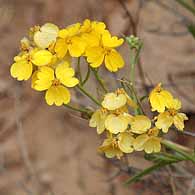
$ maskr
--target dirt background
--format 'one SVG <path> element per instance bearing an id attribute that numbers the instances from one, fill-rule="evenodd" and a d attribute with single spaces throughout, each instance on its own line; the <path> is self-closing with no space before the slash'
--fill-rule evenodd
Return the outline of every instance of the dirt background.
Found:
<path id="1" fill-rule="evenodd" d="M 119 35 L 130 33 L 133 27 L 129 23 L 129 18 L 118 0 L 0 0 L 0 78 L 0 195 L 35 195 L 39 194 L 46 195 L 122 195 L 172 194 L 169 182 L 165 184 L 161 181 L 153 184 L 137 184 L 130 187 L 124 187 L 123 183 L 127 177 L 124 173 L 117 177 L 112 177 L 117 173 L 117 169 L 97 153 L 96 148 L 101 142 L 94 129 L 89 128 L 87 122 L 62 107 L 47 107 L 42 94 L 32 91 L 28 82 L 19 84 L 10 77 L 9 69 L 13 60 L 13 56 L 17 54 L 19 41 L 27 32 L 28 28 L 36 24 L 43 24 L 49 21 L 62 27 L 87 18 L 104 21 L 113 34 Z M 142 53 L 141 60 L 144 77 L 137 71 L 136 83 L 140 90 L 140 94 L 144 94 L 142 80 L 149 87 L 161 80 L 175 95 L 180 97 L 184 105 L 183 110 L 189 113 L 192 122 L 188 125 L 189 129 L 193 129 L 195 104 L 194 81 L 195 67 L 194 62 L 195 42 L 184 26 L 183 16 L 193 20 L 194 18 L 172 0 L 161 0 L 165 4 L 169 5 L 182 14 L 182 17 L 172 13 L 155 3 L 145 1 L 140 11 L 140 18 L 137 31 L 144 43 L 144 48 Z M 137 168 L 149 166 L 140 156 L 132 156 L 128 161 Z M 123 1 L 134 18 L 139 5 L 137 0 Z M 72 100 L 77 103 L 81 102 L 92 106 L 93 105 L 77 93 Z M 185 135 L 178 141 L 193 147 L 194 140 L 189 140 Z M 103 70 L 102 74 L 107 74 L 106 82 L 113 88 L 112 75 Z M 127 45 L 124 45 L 120 50 L 128 63 Z M 117 78 L 124 74 L 129 75 L 128 64 L 124 70 L 117 74 Z M 96 88 L 96 83 L 92 82 L 86 86 L 91 90 Z M 182 194 L 178 190 L 175 194 Z M 85 66 L 81 71 L 85 72 Z M 159 188 L 154 188 L 154 184 Z"/>

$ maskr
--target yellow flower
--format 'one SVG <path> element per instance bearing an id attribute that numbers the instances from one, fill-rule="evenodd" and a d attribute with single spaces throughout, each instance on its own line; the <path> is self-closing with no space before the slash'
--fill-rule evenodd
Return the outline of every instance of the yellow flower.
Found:
<path id="1" fill-rule="evenodd" d="M 108 158 L 112 158 L 117 157 L 119 159 L 123 156 L 123 152 L 119 149 L 118 142 L 116 138 L 111 137 L 106 139 L 105 139 L 103 143 L 99 148 L 99 151 L 104 152 L 106 157 Z"/>
<path id="2" fill-rule="evenodd" d="M 110 136 L 110 137 L 104 140 L 103 144 L 99 148 L 100 151 L 105 153 L 106 157 L 111 158 L 116 157 L 120 159 L 124 152 L 125 153 L 132 153 L 134 149 L 133 146 L 134 140 L 133 136 L 129 133 L 127 132 L 123 132 L 125 133 L 121 133 L 115 137 Z"/>
<path id="3" fill-rule="evenodd" d="M 89 122 L 89 126 L 92 127 L 97 127 L 97 133 L 100 134 L 104 132 L 105 128 L 105 120 L 107 116 L 106 110 L 105 112 L 103 109 L 98 109 L 98 110 L 94 112 Z"/>
<path id="4" fill-rule="evenodd" d="M 34 49 L 28 52 L 22 52 L 17 56 L 14 59 L 15 63 L 12 64 L 10 71 L 12 77 L 17 78 L 17 80 L 21 81 L 22 80 L 27 80 L 31 77 L 33 69 L 33 65 L 40 66 L 47 65 L 51 62 L 52 58 L 52 54 L 48 51 L 44 50 L 40 50 Z"/>
<path id="5" fill-rule="evenodd" d="M 80 29 L 82 39 L 87 43 L 86 47 L 94 47 L 99 45 L 100 40 L 101 36 L 105 31 L 106 26 L 103 22 L 99 22 L 93 21 L 93 22 L 87 19 L 85 19 Z"/>
<path id="6" fill-rule="evenodd" d="M 48 48 L 54 41 L 55 43 L 58 34 L 59 28 L 55 25 L 51 23 L 47 23 L 43 25 L 39 30 L 34 33 L 34 41 L 37 46 L 43 49 Z"/>
<path id="7" fill-rule="evenodd" d="M 157 128 L 162 129 L 163 132 L 166 133 L 167 133 L 169 128 L 174 124 L 174 125 L 178 130 L 183 131 L 184 127 L 184 121 L 189 119 L 188 118 L 185 113 L 180 113 L 178 112 L 181 107 L 181 102 L 177 99 L 173 99 L 172 102 L 169 102 L 168 109 L 168 110 L 164 112 L 159 114 L 157 118 L 157 120 L 155 124 Z"/>
<path id="8" fill-rule="evenodd" d="M 107 93 L 105 96 L 103 101 L 102 102 L 102 106 L 107 109 L 110 110 L 115 110 L 122 107 L 127 103 L 127 99 L 125 95 L 126 94 L 118 94 L 118 95 L 115 93 Z"/>
<path id="9" fill-rule="evenodd" d="M 80 23 L 76 23 L 76 24 L 70 26 L 65 29 L 60 30 L 58 34 L 58 38 L 56 42 L 55 48 L 55 52 L 56 52 L 58 57 L 61 58 L 62 58 L 67 54 L 68 50 L 70 54 L 72 57 L 77 57 L 81 56 L 84 52 L 85 50 L 86 44 L 82 39 L 82 38 L 78 36 L 80 31 Z"/>
<path id="10" fill-rule="evenodd" d="M 172 100 L 173 98 L 171 94 L 171 93 L 166 90 L 165 90 L 161 87 L 161 83 L 159 83 L 151 92 L 149 96 L 149 100 L 152 108 L 152 111 L 164 112 L 165 110 L 165 109 Z"/>
<path id="11" fill-rule="evenodd" d="M 38 68 L 40 69 L 34 73 L 32 80 L 32 88 L 33 88 L 38 91 L 42 91 L 47 90 L 45 96 L 46 101 L 48 105 L 52 105 L 55 104 L 56 106 L 60 106 L 63 104 L 68 104 L 70 101 L 70 93 L 68 89 L 65 87 L 73 87 L 79 83 L 79 80 L 73 76 L 75 73 L 73 69 L 69 67 L 69 63 L 65 62 L 56 67 L 55 71 L 51 68 L 46 66 Z"/>
<path id="12" fill-rule="evenodd" d="M 162 138 L 158 137 L 157 138 L 159 131 L 157 128 L 153 128 L 148 131 L 148 133 L 143 134 L 136 137 L 133 144 L 134 148 L 136 151 L 140 151 L 144 150 L 147 153 L 155 153 L 160 152 L 161 148 L 161 139 Z"/>
<path id="13" fill-rule="evenodd" d="M 124 132 L 128 127 L 129 123 L 129 118 L 128 114 L 121 114 L 119 115 L 111 114 L 107 116 L 105 122 L 105 126 L 107 130 L 111 133 L 116 134 L 120 132 Z"/>
<path id="14" fill-rule="evenodd" d="M 127 104 L 132 107 L 135 108 L 137 107 L 137 104 L 134 102 L 133 101 L 126 93 L 123 89 L 117 89 L 115 93 L 107 93 L 105 96 L 103 101 L 102 102 L 102 106 L 107 109 L 111 111 L 124 107 Z"/>
<path id="15" fill-rule="evenodd" d="M 100 45 L 95 47 L 91 47 L 87 48 L 86 52 L 87 60 L 91 67 L 96 68 L 100 66 L 103 62 L 105 59 L 105 65 L 107 69 L 111 72 L 115 72 L 117 71 L 124 66 L 124 61 L 121 55 L 114 49 L 122 44 L 124 40 L 123 39 L 119 39 L 115 36 L 112 37 L 108 31 L 104 32 L 100 41 Z"/>
<path id="16" fill-rule="evenodd" d="M 137 115 L 133 117 L 132 117 L 130 122 L 131 128 L 131 132 L 138 134 L 142 134 L 146 132 L 151 126 L 151 122 L 149 118 L 147 116 L 143 115 Z"/>
<path id="17" fill-rule="evenodd" d="M 130 153 L 134 151 L 133 145 L 134 141 L 135 140 L 131 134 L 127 132 L 122 132 L 124 133 L 120 133 L 118 136 L 118 145 L 121 151 L 125 153 Z"/>

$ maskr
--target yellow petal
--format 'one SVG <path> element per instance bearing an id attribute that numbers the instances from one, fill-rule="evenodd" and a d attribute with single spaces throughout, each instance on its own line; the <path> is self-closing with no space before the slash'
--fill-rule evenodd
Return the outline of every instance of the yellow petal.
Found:
<path id="1" fill-rule="evenodd" d="M 67 62 L 65 62 L 57 66 L 55 73 L 56 73 L 56 77 L 60 80 L 61 83 L 68 87 L 73 87 L 79 83 L 79 80 L 78 79 L 74 77 L 75 73 L 74 69 L 69 67 L 67 66 L 69 66 Z"/>
<path id="2" fill-rule="evenodd" d="M 124 132 L 125 133 L 120 133 L 118 137 L 119 141 L 118 140 L 118 145 L 121 151 L 125 153 L 129 153 L 133 152 L 134 149 L 133 146 L 134 139 L 130 133 Z"/>
<path id="3" fill-rule="evenodd" d="M 167 112 L 162 112 L 164 113 L 160 113 L 157 118 L 157 120 L 155 124 L 158 129 L 162 129 L 163 132 L 166 133 L 168 132 L 169 126 L 170 128 L 173 123 L 173 117 Z"/>
<path id="4" fill-rule="evenodd" d="M 120 94 L 118 95 L 114 93 L 107 93 L 105 96 L 103 101 L 102 104 L 103 107 L 109 110 L 114 110 L 122 107 L 126 104 L 127 100 L 126 96 L 124 95 L 126 94 Z"/>
<path id="5" fill-rule="evenodd" d="M 165 111 L 165 107 L 168 107 L 168 104 L 169 106 L 171 101 L 172 103 L 173 97 L 170 92 L 167 91 L 162 89 L 161 86 L 161 84 L 158 84 L 157 87 L 155 87 L 152 91 L 149 96 L 149 100 L 152 107 L 152 111 L 164 112 Z"/>
<path id="6" fill-rule="evenodd" d="M 157 137 L 152 137 L 150 138 L 145 142 L 144 147 L 144 151 L 149 154 L 152 153 L 156 153 L 160 152 L 161 148 L 161 144 L 160 143 L 161 139 Z"/>
<path id="7" fill-rule="evenodd" d="M 68 45 L 69 52 L 72 57 L 80 57 L 84 52 L 86 47 L 86 43 L 84 41 L 83 42 L 81 38 L 77 37 L 73 37 L 71 40 L 71 43 L 72 44 Z"/>
<path id="8" fill-rule="evenodd" d="M 182 113 L 179 113 L 175 115 L 173 119 L 174 120 L 174 124 L 177 129 L 181 131 L 183 131 L 184 127 L 184 120 L 188 120 L 188 116 L 187 118 L 186 114 Z"/>
<path id="9" fill-rule="evenodd" d="M 47 91 L 45 97 L 46 101 L 48 105 L 52 105 L 55 104 L 57 106 L 61 106 L 63 104 L 68 104 L 70 101 L 70 93 L 68 89 L 60 85 L 56 86 L 51 86 Z"/>
<path id="10" fill-rule="evenodd" d="M 71 37 L 69 36 L 74 36 L 78 34 L 79 33 L 81 24 L 80 23 L 76 23 L 72 25 L 71 25 L 66 28 L 68 32 L 68 36 Z"/>
<path id="11" fill-rule="evenodd" d="M 54 73 L 53 69 L 49 67 L 43 66 L 44 67 L 40 67 L 38 71 L 37 71 L 33 74 L 32 83 L 32 88 L 38 91 L 43 91 L 51 87 L 52 83 L 52 82 L 54 79 Z"/>
<path id="12" fill-rule="evenodd" d="M 86 52 L 87 60 L 88 63 L 90 63 L 90 66 L 94 68 L 96 68 L 100 66 L 103 62 L 104 58 L 104 50 L 100 47 L 91 47 L 93 48 L 88 48 Z"/>
<path id="13" fill-rule="evenodd" d="M 98 111 L 94 112 L 89 122 L 89 126 L 92 127 L 97 127 L 97 133 L 100 134 L 104 132 L 105 128 L 105 121 L 107 114 L 102 112 L 101 110 L 96 110 Z"/>
<path id="14" fill-rule="evenodd" d="M 123 44 L 124 40 L 121 38 L 122 39 L 117 39 L 119 38 L 115 36 L 111 37 L 110 33 L 108 31 L 104 33 L 102 37 L 102 41 L 104 46 L 107 47 L 113 47 L 111 48 L 117 47 Z"/>
<path id="15" fill-rule="evenodd" d="M 32 60 L 33 64 L 37 65 L 38 66 L 42 66 L 46 65 L 50 63 L 52 59 L 52 55 L 49 51 L 45 50 L 40 50 L 36 52 L 32 55 Z"/>
<path id="16" fill-rule="evenodd" d="M 119 70 L 118 69 L 122 68 L 124 65 L 124 61 L 122 57 L 116 50 L 112 49 L 105 57 L 105 65 L 107 69 L 111 72 L 115 72 Z"/>
<path id="17" fill-rule="evenodd" d="M 167 106 L 169 109 L 173 109 L 177 110 L 181 109 L 181 101 L 177 99 L 172 99 L 172 101 L 169 101 Z"/>
<path id="18" fill-rule="evenodd" d="M 35 32 L 34 37 L 34 41 L 38 47 L 42 48 L 43 49 L 47 48 L 52 42 L 56 41 L 56 38 L 58 34 L 59 28 L 55 25 L 51 23 L 47 23 L 41 27 L 40 30 L 40 31 Z"/>
<path id="19" fill-rule="evenodd" d="M 150 137 L 146 134 L 142 134 L 142 135 L 137 136 L 133 143 L 134 148 L 136 151 L 140 151 L 144 150 L 144 145 L 147 141 L 149 138 Z"/>
<path id="20" fill-rule="evenodd" d="M 129 121 L 128 121 L 126 117 L 122 115 L 116 116 L 112 114 L 111 114 L 109 115 L 108 115 L 105 121 L 105 125 L 106 129 L 108 129 L 111 133 L 116 134 L 120 132 L 124 132 L 127 129 Z"/>
<path id="21" fill-rule="evenodd" d="M 16 63 L 12 64 L 10 71 L 11 75 L 14 78 L 18 78 L 16 79 L 20 81 L 23 80 L 27 80 L 31 77 L 32 73 L 32 71 L 33 67 L 31 63 L 30 63 L 25 60 L 20 60 L 22 61 L 17 61 Z"/>
<path id="22" fill-rule="evenodd" d="M 151 123 L 150 119 L 146 116 L 142 115 L 136 115 L 138 116 L 134 116 L 131 123 L 131 130 L 133 133 L 140 134 L 144 133 L 151 127 Z"/>
<path id="23" fill-rule="evenodd" d="M 68 49 L 68 45 L 67 44 L 64 40 L 65 39 L 58 39 L 56 42 L 55 48 L 55 52 L 56 52 L 58 58 L 63 58 L 66 54 Z"/>

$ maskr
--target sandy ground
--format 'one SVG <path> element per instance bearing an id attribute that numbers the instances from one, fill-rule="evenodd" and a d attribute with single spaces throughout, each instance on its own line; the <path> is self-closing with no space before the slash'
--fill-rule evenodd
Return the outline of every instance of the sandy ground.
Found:
<path id="1" fill-rule="evenodd" d="M 10 77 L 9 72 L 10 65 L 12 62 L 13 56 L 17 54 L 19 40 L 27 33 L 27 29 L 36 24 L 42 24 L 49 21 L 61 26 L 65 26 L 87 18 L 101 20 L 105 21 L 112 32 L 118 35 L 130 31 L 131 27 L 127 29 L 128 21 L 124 11 L 117 0 L 57 0 L 0 0 L 0 35 L 1 39 L 0 46 L 1 55 L 0 60 L 1 67 L 0 76 L 0 169 L 0 195 L 25 195 L 29 194 L 80 195 L 124 195 L 171 194 L 160 188 L 159 192 L 155 191 L 150 188 L 143 188 L 143 185 L 134 185 L 128 188 L 123 186 L 123 182 L 127 177 L 123 175 L 114 179 L 111 178 L 118 170 L 98 154 L 96 149 L 101 141 L 94 129 L 89 128 L 87 122 L 76 115 L 61 107 L 60 108 L 47 106 L 42 95 L 30 89 L 30 83 L 19 84 Z M 159 35 L 158 31 L 168 32 L 177 31 L 185 31 L 177 17 L 152 3 L 148 3 L 142 10 L 140 14 L 140 21 L 138 32 L 144 43 L 144 47 L 141 60 L 147 84 L 154 84 L 160 81 L 167 84 L 171 89 L 175 95 L 181 97 L 186 112 L 194 112 L 194 92 L 193 78 L 195 70 L 194 61 L 195 43 L 193 38 L 188 34 L 180 36 Z M 141 158 L 138 157 L 130 159 L 130 163 L 138 167 L 147 166 L 147 163 Z M 137 7 L 136 0 L 127 1 L 128 9 L 134 13 Z M 74 98 L 75 102 L 91 103 L 76 94 Z M 172 75 L 177 85 L 177 91 L 174 87 L 170 87 L 170 80 L 168 75 Z M 127 46 L 125 44 L 120 50 L 128 62 Z M 106 82 L 113 88 L 110 79 L 114 79 L 109 73 Z M 119 73 L 117 77 L 125 73 L 128 77 L 128 65 L 125 70 Z M 96 84 L 94 83 L 87 86 L 91 91 Z M 181 9 L 182 13 L 191 19 L 190 15 Z M 141 79 L 138 71 L 137 82 L 140 83 Z M 35 191 L 41 188 L 41 192 Z M 144 90 L 139 90 L 142 94 Z"/>

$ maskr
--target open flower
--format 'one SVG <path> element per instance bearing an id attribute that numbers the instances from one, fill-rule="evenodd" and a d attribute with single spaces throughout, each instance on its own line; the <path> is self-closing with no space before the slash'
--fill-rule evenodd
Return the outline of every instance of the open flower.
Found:
<path id="1" fill-rule="evenodd" d="M 178 130 L 182 131 L 184 128 L 184 121 L 189 119 L 188 118 L 185 113 L 179 113 L 179 111 L 181 107 L 181 102 L 177 99 L 173 99 L 168 105 L 168 110 L 162 113 L 161 113 L 157 116 L 157 120 L 155 124 L 157 128 L 162 129 L 163 132 L 166 133 L 167 133 L 169 128 L 174 124 L 174 125 Z"/>
<path id="2" fill-rule="evenodd" d="M 152 111 L 164 112 L 166 107 L 167 107 L 170 102 L 172 101 L 173 97 L 170 92 L 167 92 L 169 91 L 163 89 L 161 85 L 161 83 L 159 83 L 151 92 L 149 96 L 149 100 L 152 108 Z"/>
<path id="3" fill-rule="evenodd" d="M 69 26 L 66 28 L 59 31 L 58 36 L 55 47 L 55 52 L 56 52 L 58 57 L 61 58 L 62 58 L 67 54 L 68 50 L 70 54 L 72 57 L 79 57 L 84 53 L 86 46 L 86 44 L 80 36 L 78 36 L 80 32 L 80 23 L 76 23 L 76 24 Z"/>
<path id="4" fill-rule="evenodd" d="M 111 158 L 116 157 L 120 159 L 123 155 L 123 153 L 129 153 L 133 152 L 134 148 L 133 147 L 134 138 L 133 137 L 130 133 L 126 132 L 122 133 L 121 133 L 115 137 L 110 136 L 109 138 L 105 139 L 102 145 L 102 146 L 99 147 L 99 151 L 104 152 L 106 157 L 109 158 Z"/>
<path id="5" fill-rule="evenodd" d="M 44 91 L 46 90 L 45 98 L 48 105 L 51 105 L 55 104 L 56 106 L 60 106 L 63 104 L 68 104 L 70 101 L 70 93 L 67 87 L 73 87 L 79 83 L 79 80 L 73 76 L 75 73 L 73 69 L 68 66 L 70 65 L 66 62 L 63 63 L 57 66 L 55 70 L 50 67 L 44 66 L 45 67 L 40 67 L 38 71 L 36 71 L 33 75 L 32 84 L 32 88 L 33 88 L 38 91 Z"/>
<path id="6" fill-rule="evenodd" d="M 143 134 L 136 137 L 133 144 L 134 148 L 136 151 L 140 151 L 144 150 L 147 153 L 152 153 L 156 152 L 154 153 L 160 152 L 161 148 L 161 139 L 162 138 L 158 137 L 159 131 L 157 128 L 153 128 L 149 130 L 148 133 Z"/>
<path id="7" fill-rule="evenodd" d="M 117 71 L 124 66 L 124 61 L 122 57 L 114 48 L 118 47 L 118 46 L 122 45 L 122 44 L 124 40 L 123 39 L 119 39 L 115 36 L 112 37 L 108 31 L 106 31 L 101 37 L 100 44 L 99 46 L 91 47 L 87 48 L 86 52 L 87 60 L 90 64 L 91 67 L 96 68 L 100 66 L 103 62 L 105 59 L 105 65 L 107 69 L 111 72 L 115 72 Z"/>
<path id="8" fill-rule="evenodd" d="M 115 93 L 107 93 L 104 98 L 102 102 L 102 106 L 107 109 L 111 111 L 121 108 L 127 104 L 128 105 L 132 107 L 133 108 L 137 108 L 137 104 L 129 97 L 123 89 L 117 89 Z"/>
<path id="9" fill-rule="evenodd" d="M 116 134 L 118 134 L 120 132 L 125 132 L 123 131 L 127 130 L 129 123 L 129 118 L 130 118 L 128 114 L 124 113 L 124 114 L 117 115 L 113 114 L 111 114 L 106 117 L 105 124 L 106 129 L 111 133 Z"/>
<path id="10" fill-rule="evenodd" d="M 31 77 L 33 69 L 33 65 L 38 66 L 42 66 L 47 65 L 51 62 L 52 58 L 52 54 L 49 51 L 45 50 L 39 50 L 35 48 L 30 51 L 22 52 L 17 56 L 14 59 L 15 63 L 13 63 L 10 70 L 11 74 L 12 77 L 17 78 L 17 80 L 21 81 L 22 80 L 27 80 Z"/>
<path id="11" fill-rule="evenodd" d="M 55 25 L 51 23 L 47 23 L 45 24 L 41 27 L 40 28 L 39 30 L 34 33 L 34 37 L 33 38 L 35 43 L 38 47 L 43 49 L 48 48 L 51 44 L 55 42 L 58 34 L 59 28 Z"/>

